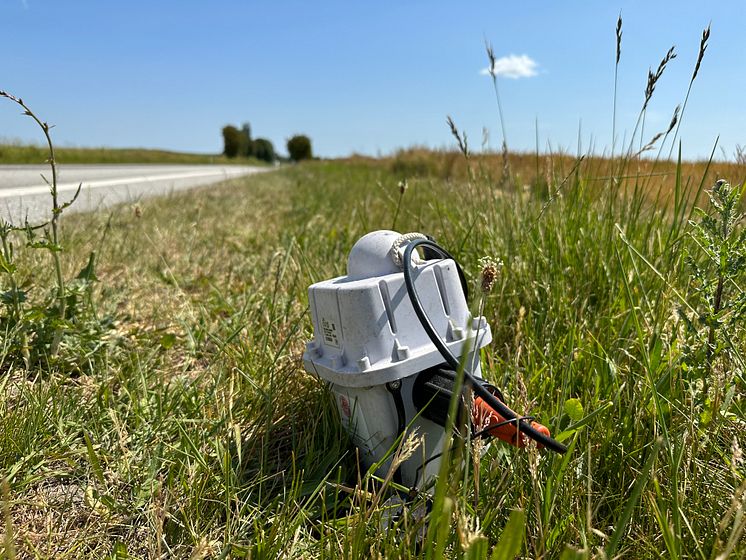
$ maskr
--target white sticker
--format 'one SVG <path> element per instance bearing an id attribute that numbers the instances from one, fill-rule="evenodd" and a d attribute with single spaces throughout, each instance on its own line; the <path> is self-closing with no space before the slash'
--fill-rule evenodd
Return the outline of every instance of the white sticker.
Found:
<path id="1" fill-rule="evenodd" d="M 340 348 L 339 337 L 336 324 L 332 321 L 322 317 L 321 320 L 321 325 L 325 344 L 336 348 Z"/>

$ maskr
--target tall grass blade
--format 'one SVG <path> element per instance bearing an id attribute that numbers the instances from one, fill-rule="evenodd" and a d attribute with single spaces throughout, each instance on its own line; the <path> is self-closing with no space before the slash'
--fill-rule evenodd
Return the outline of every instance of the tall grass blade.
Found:
<path id="1" fill-rule="evenodd" d="M 491 560 L 514 560 L 520 553 L 524 539 L 526 518 L 525 512 L 521 510 L 513 510 L 510 515 L 509 519 L 503 530 L 500 538 L 492 553 Z"/>
<path id="2" fill-rule="evenodd" d="M 620 517 L 616 523 L 615 529 L 605 551 L 608 558 L 613 558 L 623 537 L 629 522 L 639 501 L 642 492 L 650 477 L 653 465 L 657 457 L 662 444 L 662 439 L 658 438 L 649 452 L 641 472 L 637 475 L 635 485 Z"/>

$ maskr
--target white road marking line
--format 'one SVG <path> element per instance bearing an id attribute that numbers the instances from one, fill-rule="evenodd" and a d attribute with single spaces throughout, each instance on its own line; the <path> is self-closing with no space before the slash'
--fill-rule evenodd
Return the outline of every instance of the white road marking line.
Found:
<path id="1" fill-rule="evenodd" d="M 186 172 L 163 175 L 155 175 L 92 181 L 82 181 L 83 189 L 93 189 L 105 187 L 122 186 L 151 182 L 204 177 L 229 178 L 252 173 L 256 170 L 230 170 L 226 169 L 218 172 L 214 171 L 206 172 Z M 50 190 L 49 185 L 37 185 L 39 186 L 18 187 L 6 189 L 0 189 L 0 198 L 6 198 L 44 194 L 48 194 Z M 57 186 L 58 193 L 76 191 L 81 182 L 74 183 L 64 183 Z"/>

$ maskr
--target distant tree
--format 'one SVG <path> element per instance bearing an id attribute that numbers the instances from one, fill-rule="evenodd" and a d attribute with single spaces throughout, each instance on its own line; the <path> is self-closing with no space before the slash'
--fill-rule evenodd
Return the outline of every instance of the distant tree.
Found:
<path id="1" fill-rule="evenodd" d="M 244 155 L 246 149 L 245 144 L 245 138 L 242 132 L 235 127 L 230 125 L 223 127 L 222 132 L 224 143 L 224 155 L 229 158 L 234 158 L 240 155 Z"/>
<path id="2" fill-rule="evenodd" d="M 251 141 L 251 127 L 250 123 L 247 122 L 242 124 L 241 131 L 247 140 L 247 141 Z"/>
<path id="3" fill-rule="evenodd" d="M 262 138 L 258 138 L 252 142 L 252 146 L 253 156 L 261 160 L 271 163 L 276 159 L 275 151 L 273 145 L 269 140 Z"/>
<path id="4" fill-rule="evenodd" d="M 312 159 L 312 147 L 310 138 L 304 135 L 296 135 L 287 140 L 287 150 L 292 161 L 300 161 L 304 159 Z"/>
<path id="5" fill-rule="evenodd" d="M 243 146 L 244 148 L 242 156 L 250 157 L 254 155 L 253 150 L 254 147 L 251 136 L 251 128 L 250 123 L 247 122 L 242 125 L 241 132 L 244 142 Z"/>

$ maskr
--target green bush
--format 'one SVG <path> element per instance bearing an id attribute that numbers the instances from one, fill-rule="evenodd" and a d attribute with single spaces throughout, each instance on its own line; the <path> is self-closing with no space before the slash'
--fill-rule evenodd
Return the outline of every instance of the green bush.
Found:
<path id="1" fill-rule="evenodd" d="M 313 158 L 311 142 L 310 138 L 304 135 L 296 135 L 287 140 L 287 149 L 291 160 L 296 161 L 300 161 L 305 159 L 309 159 Z"/>
<path id="2" fill-rule="evenodd" d="M 269 140 L 262 138 L 258 138 L 251 143 L 252 149 L 252 155 L 258 159 L 264 161 L 271 163 L 276 159 L 275 151 L 273 145 Z"/>

